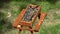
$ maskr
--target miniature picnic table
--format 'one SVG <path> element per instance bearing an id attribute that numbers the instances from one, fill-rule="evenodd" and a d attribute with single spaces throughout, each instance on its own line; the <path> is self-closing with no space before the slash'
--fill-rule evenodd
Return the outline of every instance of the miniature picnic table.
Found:
<path id="1" fill-rule="evenodd" d="M 28 30 L 32 33 L 30 34 L 33 34 L 33 32 L 38 32 L 43 21 L 46 15 L 45 11 L 44 13 L 41 13 L 41 6 L 37 5 L 29 4 L 26 9 L 23 9 L 20 13 L 18 17 L 16 19 L 13 24 L 13 27 L 19 29 L 19 34 L 20 34 L 22 30 Z M 32 28 L 33 24 L 37 17 L 38 17 L 39 20 L 34 29 Z M 29 27 L 27 28 L 23 28 L 24 26 Z"/>

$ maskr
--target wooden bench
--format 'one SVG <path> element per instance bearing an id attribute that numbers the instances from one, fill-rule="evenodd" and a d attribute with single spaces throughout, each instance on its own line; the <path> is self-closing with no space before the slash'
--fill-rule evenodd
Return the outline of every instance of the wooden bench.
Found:
<path id="1" fill-rule="evenodd" d="M 16 19 L 13 24 L 13 27 L 19 29 L 19 33 L 23 30 L 28 30 L 32 33 L 30 34 L 33 34 L 33 32 L 38 32 L 43 21 L 46 15 L 46 13 L 41 13 L 41 6 L 37 5 L 29 4 L 25 10 L 24 8 Z M 33 24 L 37 17 L 38 17 L 39 20 L 34 29 L 32 28 Z M 27 28 L 23 28 L 24 26 L 29 27 Z"/>

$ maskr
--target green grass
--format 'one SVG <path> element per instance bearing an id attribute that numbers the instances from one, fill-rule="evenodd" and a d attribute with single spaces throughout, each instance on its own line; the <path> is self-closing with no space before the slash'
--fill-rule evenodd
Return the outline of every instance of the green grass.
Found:
<path id="1" fill-rule="evenodd" d="M 55 13 L 54 15 L 54 19 L 60 19 L 60 15 L 59 15 Z"/>
<path id="2" fill-rule="evenodd" d="M 47 27 L 41 26 L 41 28 L 39 34 L 59 34 L 60 32 L 60 24 L 58 24 L 56 25 Z"/>
<path id="3" fill-rule="evenodd" d="M 18 11 L 18 12 L 22 10 L 24 7 L 25 9 L 28 4 L 33 4 L 40 5 L 42 8 L 42 10 L 40 11 L 44 12 L 48 12 L 48 10 L 53 9 L 60 9 L 60 2 L 56 2 L 55 4 L 52 4 L 46 1 L 41 2 L 33 0 L 34 1 L 28 2 L 30 1 L 24 1 L 26 2 L 21 1 L 16 4 L 16 2 L 11 4 L 20 6 L 19 10 Z"/>
<path id="4" fill-rule="evenodd" d="M 47 1 L 36 1 L 36 0 L 31 0 L 30 2 L 29 0 L 24 1 L 24 0 L 17 0 L 17 1 L 12 1 L 9 3 L 9 6 L 12 6 L 12 7 L 10 7 L 8 9 L 6 9 L 7 8 L 6 6 L 3 7 L 3 10 L 6 10 L 5 12 L 8 12 L 8 9 L 9 9 L 9 11 L 11 11 L 13 15 L 15 15 L 17 17 L 22 10 L 22 9 L 25 9 L 28 4 L 36 4 L 36 5 L 40 5 L 42 9 L 41 9 L 41 12 L 47 12 L 48 14 L 49 10 L 51 10 L 51 9 L 60 9 L 60 1 L 57 2 L 55 3 L 51 3 Z M 60 34 L 60 24 L 55 25 L 47 27 L 45 25 L 42 25 L 40 31 L 37 34 Z M 54 14 L 55 17 L 54 17 L 54 19 L 60 19 L 60 15 L 58 15 L 56 13 Z M 3 28 L 3 26 L 0 26 L 0 30 Z M 26 32 L 25 31 L 23 31 L 23 34 L 26 34 Z M 0 22 L 3 17 L 0 19 Z M 48 17 L 45 18 L 48 19 Z M 2 15 L 2 16 L 4 16 Z M 13 9 L 12 8 L 13 8 Z M 5 16 L 4 17 L 5 17 Z"/>
<path id="5" fill-rule="evenodd" d="M 9 3 L 13 6 L 17 6 L 15 7 L 19 6 L 18 9 L 19 10 L 12 10 L 12 13 L 18 15 L 23 8 L 27 8 L 25 7 L 29 4 L 33 4 L 40 5 L 42 9 L 41 12 L 47 12 L 51 9 L 60 9 L 60 2 L 52 3 L 48 2 L 49 0 L 48 1 L 44 0 L 42 1 L 30 0 L 31 1 L 25 0 L 15 0 L 17 1 L 12 1 Z M 55 0 L 53 0 L 53 1 L 54 1 Z"/>

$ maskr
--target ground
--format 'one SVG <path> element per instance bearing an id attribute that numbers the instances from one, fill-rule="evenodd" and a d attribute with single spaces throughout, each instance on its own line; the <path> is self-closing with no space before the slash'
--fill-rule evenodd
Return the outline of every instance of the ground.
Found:
<path id="1" fill-rule="evenodd" d="M 18 16 L 22 9 L 26 7 L 27 5 L 32 3 L 35 4 L 40 5 L 42 9 L 41 8 L 41 12 L 46 12 L 47 14 L 46 18 L 45 18 L 39 31 L 40 32 L 34 32 L 34 34 L 60 34 L 60 1 L 57 2 L 57 1 L 54 3 L 49 2 L 45 1 L 39 2 L 41 1 L 34 1 L 30 2 L 26 1 L 22 2 L 24 1 L 10 1 L 7 3 L 4 2 L 1 6 L 2 6 L 0 9 L 0 13 L 4 13 L 4 15 L 3 14 L 0 14 L 0 17 L 1 17 L 0 20 L 3 19 L 6 23 L 7 24 L 2 24 L 2 26 L 1 25 L 0 26 L 1 26 L 0 29 L 0 33 L 1 34 L 1 32 L 3 33 L 4 34 L 18 34 L 18 30 L 13 28 L 12 25 L 12 24 L 15 20 L 17 16 Z M 30 34 L 30 32 L 28 31 L 22 31 L 22 34 Z M 34 22 L 37 23 L 38 19 Z M 7 16 L 4 16 L 5 14 Z M 1 27 L 3 27 L 3 28 L 1 28 Z M 1 31 L 1 30 L 1 29 L 3 30 Z M 2 18 L 1 16 L 2 15 Z M 1 23 L 2 22 L 0 22 L 0 23 Z"/>
<path id="2" fill-rule="evenodd" d="M 39 32 L 34 33 L 36 32 L 33 33 L 36 34 L 59 34 L 60 33 L 60 9 L 56 10 L 58 9 L 54 10 L 49 10 L 49 12 L 47 14 L 46 18 L 45 18 L 41 27 L 39 31 Z M 12 29 L 12 30 L 5 32 L 5 34 L 18 34 L 18 30 L 16 29 Z M 30 34 L 30 32 L 28 31 L 23 31 L 22 34 Z M 58 15 L 59 17 L 59 18 L 57 17 Z"/>

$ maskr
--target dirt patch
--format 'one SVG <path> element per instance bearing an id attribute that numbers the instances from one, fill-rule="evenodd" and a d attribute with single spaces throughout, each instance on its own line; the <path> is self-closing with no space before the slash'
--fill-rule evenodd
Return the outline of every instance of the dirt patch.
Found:
<path id="1" fill-rule="evenodd" d="M 50 26 L 58 24 L 60 24 L 60 16 L 59 18 L 60 14 L 60 9 L 58 10 L 49 10 L 49 12 L 47 14 L 46 19 L 45 19 L 43 24 L 46 26 Z"/>

